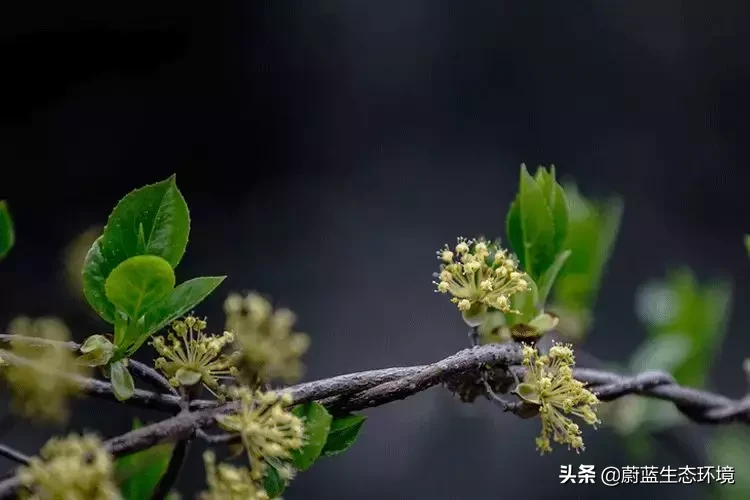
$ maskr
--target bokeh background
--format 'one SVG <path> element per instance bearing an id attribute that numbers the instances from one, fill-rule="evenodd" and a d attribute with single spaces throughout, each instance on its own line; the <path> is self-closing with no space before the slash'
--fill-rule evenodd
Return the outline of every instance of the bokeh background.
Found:
<path id="1" fill-rule="evenodd" d="M 618 194 L 624 202 L 622 224 L 594 310 L 595 324 L 581 345 L 592 357 L 623 365 L 650 334 L 635 310 L 638 287 L 681 266 L 691 267 L 701 284 L 727 279 L 732 285 L 732 311 L 717 358 L 710 363 L 707 386 L 737 398 L 748 389 L 740 363 L 750 353 L 744 304 L 750 294 L 750 262 L 741 241 L 749 226 L 746 118 L 750 111 L 747 7 L 744 2 L 660 1 L 521 2 L 493 1 L 141 2 L 113 3 L 72 1 L 52 3 L 24 2 L 0 16 L 2 63 L 0 198 L 8 199 L 17 227 L 17 245 L 0 266 L 0 325 L 19 315 L 56 315 L 67 321 L 77 341 L 104 328 L 67 284 L 64 251 L 77 235 L 104 221 L 114 203 L 129 190 L 174 173 L 192 211 L 191 241 L 177 278 L 226 273 L 230 278 L 198 311 L 222 327 L 221 303 L 229 291 L 259 290 L 299 313 L 299 327 L 312 335 L 306 380 L 364 369 L 431 362 L 466 346 L 465 326 L 446 299 L 433 293 L 434 250 L 460 235 L 504 236 L 504 217 L 516 190 L 519 164 L 557 164 L 558 174 L 594 199 Z M 689 424 L 651 438 L 652 452 L 640 461 L 614 427 L 584 431 L 588 450 L 579 457 L 562 449 L 540 459 L 533 446 L 539 420 L 520 421 L 483 402 L 465 406 L 444 390 L 438 389 L 371 411 L 360 440 L 346 455 L 322 461 L 298 478 L 286 494 L 287 499 L 465 499 L 478 497 L 607 498 L 656 493 L 667 498 L 716 498 L 723 493 L 706 485 L 579 486 L 558 484 L 560 465 L 696 465 L 713 462 L 714 429 Z M 147 420 L 159 417 L 96 401 L 79 403 L 69 429 L 97 428 L 105 437 L 125 432 L 136 414 Z M 19 421 L 2 431 L 4 441 L 31 454 L 55 431 Z M 202 462 L 197 448 L 177 486 L 187 499 L 203 486 Z M 737 475 L 749 475 L 750 458 L 735 464 Z M 0 472 L 11 465 L 0 458 Z"/>

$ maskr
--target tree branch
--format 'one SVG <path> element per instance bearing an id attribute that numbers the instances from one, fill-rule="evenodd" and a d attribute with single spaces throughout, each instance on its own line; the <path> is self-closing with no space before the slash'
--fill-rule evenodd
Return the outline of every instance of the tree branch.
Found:
<path id="1" fill-rule="evenodd" d="M 293 405 L 311 401 L 320 401 L 333 412 L 341 413 L 375 407 L 408 397 L 440 384 L 446 384 L 458 378 L 478 378 L 482 367 L 508 368 L 508 377 L 523 377 L 524 370 L 519 345 L 512 344 L 491 344 L 462 350 L 446 358 L 427 365 L 391 368 L 354 373 L 300 384 L 278 390 L 293 395 Z M 696 422 L 716 424 L 734 422 L 750 423 L 750 396 L 737 400 L 706 391 L 683 387 L 677 384 L 672 376 L 666 373 L 653 371 L 631 376 L 584 368 L 575 368 L 574 377 L 585 383 L 603 401 L 609 401 L 629 395 L 638 395 L 670 401 L 686 416 Z M 214 438 L 201 430 L 213 426 L 217 415 L 237 409 L 237 403 L 232 402 L 220 405 L 213 401 L 199 400 L 191 403 L 190 410 L 164 420 L 126 433 L 105 441 L 105 448 L 116 457 L 131 454 L 166 441 L 186 440 L 196 433 L 201 437 Z M 177 397 L 138 390 L 134 399 L 141 405 L 173 410 L 180 405 Z M 111 391 L 111 385 L 100 381 L 81 378 L 80 382 L 90 394 L 103 397 L 106 391 Z M 8 498 L 19 486 L 15 476 L 0 482 L 0 498 Z M 212 440 L 225 441 L 232 438 L 223 436 Z"/>
<path id="2" fill-rule="evenodd" d="M 154 388 L 164 390 L 173 395 L 179 397 L 178 391 L 170 384 L 168 380 L 157 371 L 149 366 L 136 360 L 130 359 L 129 365 L 133 374 L 152 385 Z M 80 348 L 80 344 L 71 341 L 67 342 L 62 342 L 26 336 L 7 334 L 0 334 L 0 344 L 7 344 L 13 342 L 23 342 L 41 347 L 62 346 L 73 351 L 78 351 Z"/>
<path id="3" fill-rule="evenodd" d="M 115 397 L 111 384 L 107 382 L 77 375 L 54 371 L 6 351 L 2 351 L 1 356 L 7 363 L 22 366 L 26 366 L 55 377 L 62 378 L 75 385 L 81 393 L 98 399 L 119 402 Z M 125 402 L 128 404 L 139 408 L 160 410 L 176 414 L 182 407 L 182 401 L 179 396 L 167 395 L 144 390 L 136 389 L 132 397 Z"/>
<path id="4" fill-rule="evenodd" d="M 9 446 L 0 443 L 0 455 L 13 461 L 22 464 L 28 464 L 30 458 L 22 453 Z"/>

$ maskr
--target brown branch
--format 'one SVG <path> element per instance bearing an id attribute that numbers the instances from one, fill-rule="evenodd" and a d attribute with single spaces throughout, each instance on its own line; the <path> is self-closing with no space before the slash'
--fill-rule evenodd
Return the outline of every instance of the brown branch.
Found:
<path id="1" fill-rule="evenodd" d="M 427 365 L 391 368 L 349 374 L 296 385 L 278 390 L 292 395 L 294 405 L 310 401 L 320 401 L 334 412 L 345 412 L 375 407 L 408 397 L 440 384 L 462 377 L 478 377 L 482 367 L 506 368 L 518 377 L 524 376 L 519 346 L 515 344 L 492 344 L 462 350 L 446 358 Z M 631 376 L 584 368 L 575 368 L 574 376 L 587 384 L 600 400 L 607 401 L 634 394 L 673 402 L 680 411 L 695 422 L 717 424 L 737 421 L 750 424 L 750 397 L 736 400 L 706 391 L 683 387 L 677 384 L 671 375 L 661 372 L 648 372 Z M 219 405 L 210 401 L 194 401 L 186 412 L 107 440 L 104 447 L 116 457 L 131 454 L 166 441 L 178 441 L 188 439 L 193 435 L 215 441 L 231 440 L 230 436 L 215 437 L 202 431 L 214 424 L 216 415 L 236 409 L 236 402 Z M 138 396 L 139 404 L 148 401 L 154 405 L 172 409 L 179 404 L 173 396 L 139 391 Z M 19 487 L 17 480 L 12 477 L 0 482 L 0 498 L 7 498 Z M 84 379 L 87 389 L 99 394 L 112 387 L 100 381 Z"/>

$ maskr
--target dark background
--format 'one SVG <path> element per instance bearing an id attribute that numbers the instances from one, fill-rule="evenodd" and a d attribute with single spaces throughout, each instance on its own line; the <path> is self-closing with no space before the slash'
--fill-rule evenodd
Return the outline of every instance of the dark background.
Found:
<path id="1" fill-rule="evenodd" d="M 748 12 L 743 2 L 662 1 L 525 2 L 363 1 L 275 2 L 25 2 L 0 15 L 0 77 L 6 89 L 1 95 L 0 198 L 8 198 L 17 226 L 17 245 L 0 267 L 0 324 L 19 314 L 61 316 L 79 339 L 104 328 L 68 290 L 60 271 L 64 245 L 92 224 L 102 224 L 114 203 L 129 190 L 175 173 L 192 211 L 191 244 L 178 272 L 179 281 L 198 275 L 229 274 L 224 286 L 198 310 L 221 329 L 221 301 L 230 290 L 257 289 L 299 313 L 299 327 L 312 335 L 307 380 L 362 369 L 431 362 L 465 346 L 465 329 L 451 305 L 431 291 L 435 249 L 459 235 L 503 235 L 505 214 L 516 188 L 519 163 L 554 164 L 589 196 L 623 195 L 625 218 L 596 311 L 597 324 L 585 347 L 602 360 L 623 361 L 645 335 L 632 309 L 637 286 L 681 263 L 694 267 L 701 278 L 732 276 L 736 307 L 711 385 L 734 397 L 745 390 L 739 363 L 748 352 L 746 302 L 750 265 L 741 243 L 749 227 L 746 123 L 750 77 Z M 709 490 L 696 485 L 605 488 L 559 485 L 560 464 L 626 465 L 630 459 L 611 430 L 584 431 L 589 450 L 579 457 L 560 449 L 540 459 L 532 444 L 540 421 L 521 421 L 484 403 L 461 405 L 445 390 L 434 390 L 373 411 L 359 442 L 344 456 L 323 461 L 295 481 L 286 499 L 458 499 L 484 497 L 595 498 L 656 492 L 667 497 L 706 498 Z M 96 428 L 106 437 L 127 430 L 135 413 L 106 402 L 80 403 L 69 429 Z M 3 439 L 32 454 L 52 431 L 18 422 Z M 178 486 L 187 499 L 203 484 L 200 452 L 195 452 Z M 709 430 L 692 428 L 701 441 Z"/>

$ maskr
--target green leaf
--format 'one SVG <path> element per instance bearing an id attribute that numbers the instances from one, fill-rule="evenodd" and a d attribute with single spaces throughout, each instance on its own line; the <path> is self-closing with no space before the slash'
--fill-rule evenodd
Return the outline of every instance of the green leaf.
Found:
<path id="1" fill-rule="evenodd" d="M 636 310 L 640 319 L 646 326 L 649 337 L 653 338 L 672 335 L 680 335 L 689 340 L 690 349 L 684 361 L 675 366 L 673 374 L 680 384 L 697 387 L 702 386 L 705 382 L 708 370 L 724 337 L 731 304 L 732 289 L 730 282 L 717 280 L 701 285 L 689 269 L 685 268 L 677 271 L 670 272 L 664 280 L 651 282 L 641 288 L 637 296 Z"/>
<path id="2" fill-rule="evenodd" d="M 140 255 L 125 260 L 114 269 L 106 280 L 105 287 L 106 296 L 118 309 L 126 313 L 130 319 L 137 320 L 145 310 L 165 300 L 174 288 L 175 282 L 175 277 L 173 269 L 167 261 L 160 257 L 149 255 Z"/>
<path id="3" fill-rule="evenodd" d="M 681 334 L 666 334 L 646 339 L 636 350 L 631 356 L 629 364 L 630 369 L 633 373 L 637 373 L 650 370 L 660 370 L 671 372 L 684 363 L 691 351 L 691 341 L 689 337 Z"/>
<path id="4" fill-rule="evenodd" d="M 286 488 L 287 484 L 281 477 L 276 467 L 269 463 L 267 463 L 266 472 L 263 481 L 263 486 L 270 499 L 281 497 Z"/>
<path id="5" fill-rule="evenodd" d="M 88 337 L 80 347 L 80 352 L 84 353 L 88 353 L 97 350 L 106 349 L 104 350 L 113 348 L 113 344 L 103 335 L 96 334 Z"/>
<path id="6" fill-rule="evenodd" d="M 506 229 L 511 246 L 525 272 L 538 281 L 554 263 L 557 256 L 562 250 L 567 231 L 568 213 L 567 201 L 563 188 L 556 182 L 554 165 L 548 170 L 543 167 L 539 167 L 534 178 L 527 172 L 526 166 L 521 164 L 519 192 L 511 206 L 506 219 Z"/>
<path id="7" fill-rule="evenodd" d="M 299 450 L 293 450 L 292 453 L 294 463 L 297 469 L 304 471 L 310 468 L 319 457 L 326 443 L 332 420 L 332 416 L 328 412 L 324 406 L 316 402 L 311 402 L 296 407 L 291 411 L 298 417 L 304 420 L 306 444 Z"/>
<path id="8" fill-rule="evenodd" d="M 106 321 L 111 324 L 115 322 L 115 306 L 107 299 L 105 291 L 105 284 L 108 277 L 111 272 L 117 264 L 109 261 L 105 258 L 101 248 L 102 242 L 102 236 L 100 236 L 92 245 L 87 254 L 84 261 L 82 276 L 84 294 L 91 307 Z"/>
<path id="9" fill-rule="evenodd" d="M 10 250 L 14 246 L 15 240 L 15 233 L 12 219 L 9 212 L 7 204 L 5 201 L 0 201 L 0 260 L 5 257 Z"/>
<path id="10" fill-rule="evenodd" d="M 619 198 L 614 197 L 602 202 L 588 200 L 580 194 L 575 185 L 571 184 L 565 186 L 569 207 L 569 215 L 567 237 L 563 246 L 573 252 L 559 273 L 553 289 L 555 304 L 572 312 L 579 311 L 587 311 L 592 309 L 599 289 L 604 271 L 613 249 L 622 219 L 623 205 Z"/>
<path id="11" fill-rule="evenodd" d="M 554 244 L 555 248 L 562 249 L 567 233 L 569 213 L 568 204 L 565 192 L 562 187 L 556 181 L 555 165 L 550 165 L 549 170 L 542 168 L 538 168 L 535 177 L 537 183 L 543 191 L 547 205 L 552 215 L 554 230 Z"/>
<path id="12" fill-rule="evenodd" d="M 510 313 L 505 314 L 509 326 L 528 323 L 538 314 L 538 288 L 534 279 L 528 278 L 529 288 L 526 292 L 518 293 L 511 296 L 511 305 L 514 310 L 519 311 L 520 314 Z"/>
<path id="13" fill-rule="evenodd" d="M 557 325 L 559 321 L 557 317 L 547 313 L 541 313 L 529 322 L 528 326 L 542 333 L 548 332 L 554 329 Z"/>
<path id="14" fill-rule="evenodd" d="M 117 264 L 131 257 L 145 254 L 158 256 L 164 259 L 174 268 L 178 265 L 185 251 L 189 236 L 190 220 L 188 207 L 176 184 L 175 175 L 165 180 L 137 189 L 125 196 L 116 206 L 110 215 L 103 236 L 102 249 L 107 260 Z"/>
<path id="15" fill-rule="evenodd" d="M 744 244 L 747 252 L 750 257 L 750 234 L 746 234 L 744 238 Z"/>
<path id="16" fill-rule="evenodd" d="M 521 224 L 524 240 L 524 270 L 535 279 L 539 278 L 546 268 L 545 261 L 547 257 L 554 249 L 554 224 L 551 211 L 546 204 L 545 195 L 541 188 L 523 167 L 521 173 L 520 189 L 521 219 Z"/>
<path id="17" fill-rule="evenodd" d="M 175 319 L 183 315 L 195 307 L 207 297 L 217 286 L 223 282 L 226 276 L 217 276 L 213 277 L 201 277 L 192 279 L 181 284 L 176 287 L 165 301 L 152 307 L 146 314 L 145 330 L 147 334 L 154 333 Z"/>
<path id="18" fill-rule="evenodd" d="M 366 419 L 364 415 L 352 414 L 334 418 L 331 423 L 326 443 L 320 455 L 324 457 L 337 455 L 346 451 L 354 444 L 360 433 L 363 425 Z"/>
<path id="19" fill-rule="evenodd" d="M 123 342 L 117 346 L 114 357 L 115 360 L 131 357 L 150 336 L 145 330 L 145 317 L 143 316 L 137 320 L 139 321 L 128 321 L 126 332 Z"/>
<path id="20" fill-rule="evenodd" d="M 175 444 L 160 444 L 142 451 L 119 458 L 115 463 L 115 478 L 119 487 L 124 500 L 139 500 L 151 498 L 153 492 L 168 466 Z M 143 426 L 137 419 L 132 426 L 134 430 Z"/>
<path id="21" fill-rule="evenodd" d="M 114 395 L 120 401 L 124 401 L 132 397 L 135 389 L 133 379 L 126 366 L 124 360 L 120 360 L 110 364 L 110 377 Z"/>
<path id="22" fill-rule="evenodd" d="M 116 346 L 120 346 L 124 345 L 125 340 L 128 335 L 129 324 L 127 315 L 120 311 L 114 313 L 114 331 L 115 329 L 114 338 L 114 342 Z"/>
<path id="23" fill-rule="evenodd" d="M 77 358 L 77 363 L 84 365 L 93 367 L 106 365 L 114 355 L 115 345 L 102 335 L 92 335 L 86 339 L 84 343 L 80 348 L 82 355 Z"/>
<path id="24" fill-rule="evenodd" d="M 560 271 L 571 254 L 571 250 L 566 250 L 559 253 L 552 264 L 544 273 L 541 277 L 538 283 L 539 293 L 538 302 L 540 307 L 544 307 L 554 284 Z"/>
<path id="25" fill-rule="evenodd" d="M 85 259 L 83 273 L 84 294 L 92 307 L 106 322 L 115 323 L 115 308 L 106 297 L 105 283 L 111 272 L 122 262 L 131 257 L 146 254 L 154 255 L 164 258 L 174 269 L 182 258 L 188 239 L 190 222 L 188 209 L 184 199 L 176 186 L 174 175 L 168 179 L 136 190 L 128 194 L 119 202 L 110 215 L 102 236 L 93 244 Z"/>

